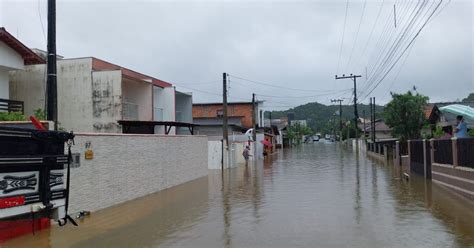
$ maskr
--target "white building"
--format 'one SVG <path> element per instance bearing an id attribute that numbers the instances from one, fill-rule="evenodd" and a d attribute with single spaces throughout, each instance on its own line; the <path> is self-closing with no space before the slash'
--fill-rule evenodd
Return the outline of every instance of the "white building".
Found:
<path id="1" fill-rule="evenodd" d="M 17 99 L 21 101 L 17 103 L 10 101 L 10 95 L 9 72 L 12 71 L 24 70 L 26 65 L 40 64 L 44 64 L 45 62 L 41 57 L 37 55 L 9 33 L 2 27 L 0 27 L 0 102 L 0 111 L 8 111 L 8 109 L 16 111 L 17 110 L 16 106 L 22 105 L 23 99 Z"/>
<path id="2" fill-rule="evenodd" d="M 175 101 L 175 88 L 169 83 L 99 59 L 92 57 L 62 59 L 57 61 L 58 101 L 58 118 L 59 126 L 67 130 L 82 132 L 122 133 L 122 129 L 117 121 L 122 120 L 151 121 L 175 121 L 176 116 Z M 25 71 L 16 71 L 10 74 L 10 99 L 24 99 L 25 114 L 31 115 L 35 109 L 45 107 L 45 82 L 46 64 L 25 66 Z M 175 134 L 174 130 L 169 134 Z"/>

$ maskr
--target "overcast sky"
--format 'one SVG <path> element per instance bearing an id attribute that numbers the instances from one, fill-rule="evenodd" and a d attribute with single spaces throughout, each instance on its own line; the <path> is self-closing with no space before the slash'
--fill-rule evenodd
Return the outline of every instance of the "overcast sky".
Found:
<path id="1" fill-rule="evenodd" d="M 347 18 L 344 32 L 346 1 L 137 1 L 75 1 L 57 0 L 57 52 L 66 58 L 94 56 L 175 84 L 179 90 L 194 92 L 194 102 L 221 101 L 223 71 L 242 78 L 277 86 L 273 87 L 246 81 L 230 76 L 230 100 L 250 100 L 253 92 L 272 109 L 280 109 L 316 101 L 328 104 L 331 98 L 351 98 L 352 80 L 334 80 L 334 74 L 361 74 L 358 83 L 360 99 L 367 104 L 369 100 L 365 96 L 373 86 L 366 89 L 366 66 L 369 75 L 384 75 L 370 72 L 384 61 L 379 56 L 403 30 L 419 1 L 411 2 L 396 0 L 367 1 L 364 9 L 364 1 L 349 1 Z M 418 92 L 429 96 L 432 102 L 461 99 L 474 90 L 473 73 L 473 6 L 472 1 L 444 0 L 433 18 L 422 31 L 412 47 L 400 59 L 393 69 L 370 95 L 376 97 L 379 103 L 386 103 L 390 98 L 389 91 L 404 92 L 416 85 Z M 30 1 L 0 0 L 0 24 L 29 47 L 46 50 L 46 13 L 46 0 Z M 435 8 L 438 1 L 428 0 L 425 11 L 407 37 L 413 37 L 422 23 L 429 15 L 429 10 Z M 393 4 L 396 5 L 398 28 L 394 27 Z M 343 32 L 345 37 L 340 57 L 340 51 Z M 368 80 L 375 85 L 379 80 Z M 397 50 L 400 54 L 406 44 Z M 389 42 L 389 34 L 394 38 Z"/>

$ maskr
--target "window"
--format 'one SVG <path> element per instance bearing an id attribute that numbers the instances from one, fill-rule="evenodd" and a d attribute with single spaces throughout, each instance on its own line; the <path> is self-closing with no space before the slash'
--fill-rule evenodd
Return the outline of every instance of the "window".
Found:
<path id="1" fill-rule="evenodd" d="M 224 115 L 223 110 L 224 109 L 220 109 L 216 111 L 217 118 L 218 117 L 223 117 L 223 113 Z"/>

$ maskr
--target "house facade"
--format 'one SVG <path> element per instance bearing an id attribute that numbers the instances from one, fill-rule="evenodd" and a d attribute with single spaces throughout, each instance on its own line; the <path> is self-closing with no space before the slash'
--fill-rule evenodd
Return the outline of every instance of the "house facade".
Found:
<path id="1" fill-rule="evenodd" d="M 47 63 L 43 59 L 9 33 L 2 27 L 0 27 L 0 111 L 8 111 L 10 112 L 14 111 L 23 112 L 23 99 L 19 99 L 19 101 L 12 101 L 10 94 L 9 73 L 12 71 L 23 71 L 28 65 L 41 64 Z"/>
<path id="2" fill-rule="evenodd" d="M 228 109 L 227 113 L 229 118 L 236 118 L 240 120 L 241 127 L 248 129 L 252 128 L 252 122 L 253 106 L 252 102 L 232 102 L 228 104 Z M 192 111 L 194 120 L 205 119 L 222 119 L 223 113 L 223 103 L 194 103 Z M 261 114 L 258 114 L 256 117 L 256 122 L 257 126 L 263 126 L 263 119 Z M 262 113 L 260 111 L 263 107 L 263 101 L 258 101 L 256 104 L 256 113 Z"/>
<path id="3" fill-rule="evenodd" d="M 121 133 L 122 129 L 117 121 L 122 120 L 153 121 L 151 120 L 175 121 L 176 114 L 175 109 L 175 88 L 169 83 L 108 62 L 94 57 L 83 57 L 85 58 L 62 59 L 57 61 L 58 101 L 58 118 L 59 126 L 65 129 L 80 132 Z M 10 72 L 9 90 L 11 99 L 24 99 L 25 114 L 31 115 L 35 109 L 45 107 L 45 81 L 46 65 L 42 64 L 25 66 L 25 70 Z"/>

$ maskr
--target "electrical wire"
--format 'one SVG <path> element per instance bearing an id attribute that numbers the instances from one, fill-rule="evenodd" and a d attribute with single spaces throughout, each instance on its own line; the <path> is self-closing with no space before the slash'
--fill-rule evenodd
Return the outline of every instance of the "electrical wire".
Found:
<path id="1" fill-rule="evenodd" d="M 263 85 L 270 87 L 282 89 L 288 90 L 308 92 L 321 92 L 321 90 L 300 89 L 296 88 L 291 88 L 282 86 L 278 86 L 274 84 L 262 82 L 257 81 L 248 79 L 241 77 L 229 74 L 228 75 L 228 76 L 245 81 L 256 84 Z"/>
<path id="2" fill-rule="evenodd" d="M 401 54 L 395 61 L 390 68 L 386 72 L 383 76 L 371 90 L 365 96 L 362 101 L 366 99 L 368 95 L 370 95 L 380 84 L 383 80 L 393 68 L 403 55 L 414 43 L 414 42 L 421 32 L 429 22 L 432 18 L 433 16 L 439 8 L 443 1 L 444 0 L 440 0 L 440 1 L 435 8 L 431 13 L 427 19 L 415 35 L 411 40 L 409 44 L 406 47 Z"/>
<path id="3" fill-rule="evenodd" d="M 357 44 L 359 34 L 362 22 L 365 12 L 367 1 L 368 0 L 364 0 L 364 2 L 361 16 L 359 22 L 358 28 L 356 32 L 356 35 L 355 40 L 353 44 L 349 58 L 347 63 L 346 66 L 345 70 L 347 71 L 349 68 L 350 63 L 351 63 L 354 51 Z"/>
<path id="4" fill-rule="evenodd" d="M 347 16 L 349 4 L 349 0 L 347 0 L 346 3 L 346 7 L 344 21 L 343 31 L 341 43 L 340 48 L 338 61 L 337 65 L 336 74 L 339 72 L 340 62 L 342 54 L 344 41 L 345 37 L 346 24 L 347 20 Z"/>

